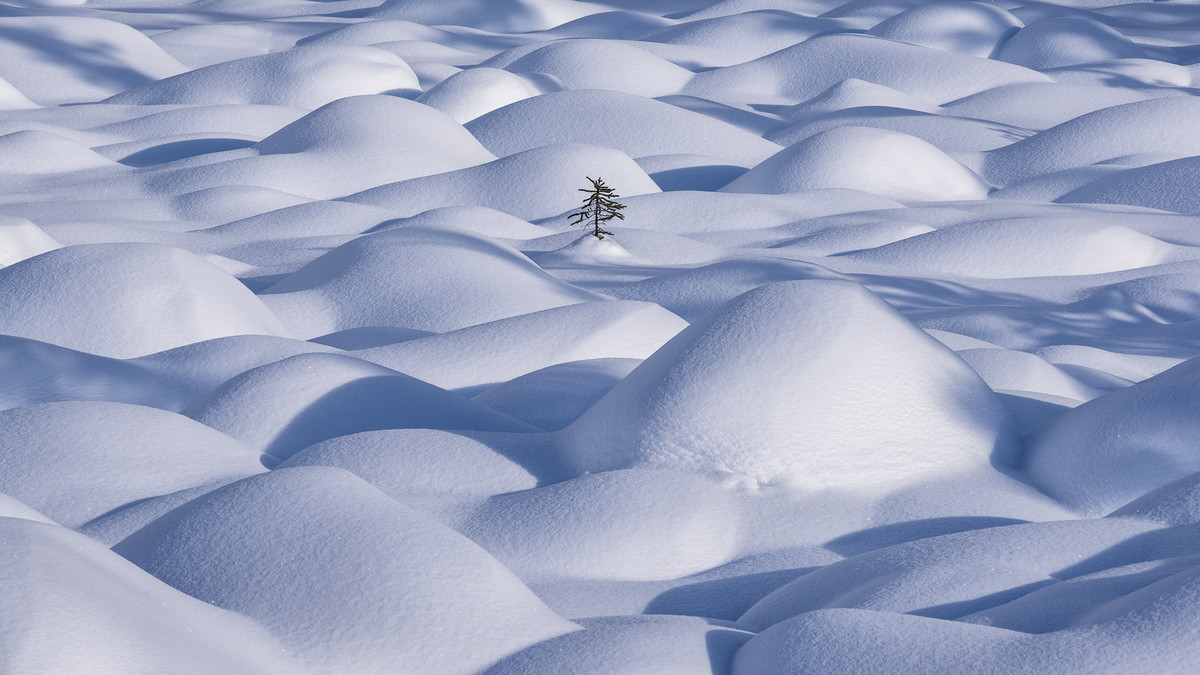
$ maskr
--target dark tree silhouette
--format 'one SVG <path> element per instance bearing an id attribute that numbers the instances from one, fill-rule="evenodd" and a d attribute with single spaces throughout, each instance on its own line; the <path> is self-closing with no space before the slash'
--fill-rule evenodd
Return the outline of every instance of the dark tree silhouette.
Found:
<path id="1" fill-rule="evenodd" d="M 593 179 L 587 178 L 592 184 L 592 188 L 583 188 L 578 190 L 589 194 L 583 200 L 584 206 L 578 211 L 569 215 L 573 219 L 571 224 L 576 225 L 590 221 L 594 229 L 592 234 L 599 239 L 603 239 L 605 235 L 613 235 L 611 232 L 601 229 L 600 224 L 614 218 L 623 220 L 624 216 L 620 211 L 624 209 L 625 205 L 616 202 L 615 198 L 619 197 L 612 188 L 605 185 L 602 178 Z"/>

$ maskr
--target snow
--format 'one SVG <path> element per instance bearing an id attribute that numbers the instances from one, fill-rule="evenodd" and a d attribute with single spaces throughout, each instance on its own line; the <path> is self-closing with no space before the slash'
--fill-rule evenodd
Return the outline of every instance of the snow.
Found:
<path id="1" fill-rule="evenodd" d="M 724 187 L 724 191 L 773 193 L 832 188 L 855 189 L 885 197 L 922 201 L 983 199 L 990 187 L 969 169 L 952 159 L 936 147 L 913 136 L 879 129 L 845 126 L 820 133 L 783 150 Z"/>
<path id="2" fill-rule="evenodd" d="M 574 460 L 581 470 L 595 471 L 642 465 L 745 474 L 762 483 L 780 482 L 811 490 L 839 487 L 887 488 L 939 472 L 951 472 L 986 463 L 993 453 L 1003 457 L 1013 443 L 1007 414 L 980 378 L 954 355 L 860 285 L 836 281 L 803 281 L 768 285 L 734 298 L 697 320 L 637 368 L 566 431 L 574 447 Z"/>
<path id="3" fill-rule="evenodd" d="M 399 504 L 349 472 L 327 466 L 282 469 L 231 485 L 179 507 L 117 544 L 113 550 L 164 581 L 208 603 L 252 617 L 273 632 L 310 670 L 349 667 L 377 672 L 451 659 L 462 669 L 484 666 L 525 647 L 576 629 L 573 624 L 556 616 L 508 570 L 465 537 Z M 378 566 L 368 571 L 359 564 L 370 559 Z M 261 547 L 263 539 L 275 541 L 277 546 Z"/>
<path id="4" fill-rule="evenodd" d="M 1189 0 L 586 0 L 141 0 L 10 0 L 0 10 L 0 560 L 0 649 L 11 672 L 211 673 L 522 673 L 1195 672 L 1200 669 L 1200 457 L 1195 448 L 1200 350 L 1200 139 L 1196 131 L 1200 14 Z M 589 178 L 602 178 L 625 207 L 602 240 L 573 220 Z"/>

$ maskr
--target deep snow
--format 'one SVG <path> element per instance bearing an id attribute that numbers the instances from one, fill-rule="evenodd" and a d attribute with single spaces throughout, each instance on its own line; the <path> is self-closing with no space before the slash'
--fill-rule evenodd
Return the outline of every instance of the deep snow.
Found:
<path id="1" fill-rule="evenodd" d="M 9 673 L 532 673 L 1197 672 L 1200 663 L 1200 125 L 1200 8 L 1191 0 L 328 0 L 6 0 L 0 3 L 0 560 L 0 654 Z M 602 176 L 628 208 L 603 241 L 567 224 L 589 176 Z"/>

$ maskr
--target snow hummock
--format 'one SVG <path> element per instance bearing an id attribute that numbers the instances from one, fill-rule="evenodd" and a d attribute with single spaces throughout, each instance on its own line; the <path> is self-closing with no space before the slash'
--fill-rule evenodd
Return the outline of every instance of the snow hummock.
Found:
<path id="1" fill-rule="evenodd" d="M 972 171 L 927 142 L 909 135 L 866 127 L 841 127 L 817 134 L 782 151 L 758 165 L 723 188 L 727 192 L 775 193 L 828 188 L 857 189 L 887 198 L 925 201 L 982 199 L 987 196 L 990 187 Z"/>
<path id="2" fill-rule="evenodd" d="M 550 276 L 517 251 L 470 232 L 415 227 L 383 232 L 354 240 L 327 253 L 267 289 L 264 300 L 292 331 L 312 337 L 350 328 L 381 325 L 436 331 L 445 331 L 512 316 L 595 299 L 595 295 Z M 437 295 L 426 294 L 436 288 Z"/>
<path id="3" fill-rule="evenodd" d="M 994 454 L 1004 455 L 1013 443 L 1008 415 L 986 385 L 961 360 L 862 287 L 848 282 L 804 281 L 768 285 L 733 299 L 693 323 L 642 364 L 566 431 L 579 470 L 598 471 L 627 466 L 662 466 L 744 474 L 764 483 L 779 482 L 807 489 L 888 487 L 946 472 L 986 465 Z"/>
<path id="4" fill-rule="evenodd" d="M 286 335 L 285 329 L 260 300 L 231 276 L 196 255 L 185 250 L 150 244 L 117 243 L 71 246 L 57 249 L 0 269 L 0 329 L 5 334 L 36 339 L 95 354 L 123 358 L 138 356 L 217 337 L 244 334 Z"/>
<path id="5" fill-rule="evenodd" d="M 345 470 L 325 467 L 284 468 L 219 489 L 174 510 L 117 544 L 113 550 L 164 582 L 210 604 L 248 616 L 269 629 L 307 668 L 319 671 L 349 667 L 362 673 L 419 668 L 432 661 L 450 660 L 463 669 L 483 667 L 525 647 L 578 628 L 554 614 L 508 570 L 465 537 L 400 504 Z M 363 560 L 375 561 L 370 571 L 360 567 Z"/>
<path id="6" fill-rule="evenodd" d="M 1063 414 L 1034 433 L 1028 441 L 1026 470 L 1037 485 L 1056 498 L 1084 513 L 1102 515 L 1150 491 L 1200 470 L 1200 463 L 1188 440 L 1193 419 L 1200 362 L 1193 359 L 1137 384 L 1115 391 Z"/>

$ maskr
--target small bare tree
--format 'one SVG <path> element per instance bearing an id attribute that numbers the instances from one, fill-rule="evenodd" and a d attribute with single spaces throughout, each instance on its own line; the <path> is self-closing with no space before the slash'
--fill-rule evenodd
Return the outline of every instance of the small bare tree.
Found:
<path id="1" fill-rule="evenodd" d="M 605 235 L 613 235 L 611 232 L 601 229 L 600 224 L 614 218 L 624 220 L 624 215 L 620 212 L 626 206 L 615 201 L 618 196 L 612 188 L 605 185 L 602 178 L 593 179 L 587 178 L 592 184 L 592 188 L 583 188 L 578 190 L 587 194 L 583 201 L 584 205 L 581 210 L 571 214 L 572 225 L 576 225 L 590 221 L 594 228 L 593 235 L 599 239 L 603 239 Z"/>

